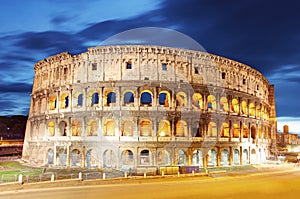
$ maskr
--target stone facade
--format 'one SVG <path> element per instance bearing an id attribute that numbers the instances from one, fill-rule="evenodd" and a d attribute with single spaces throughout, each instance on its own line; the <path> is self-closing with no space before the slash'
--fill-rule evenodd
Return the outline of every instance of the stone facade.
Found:
<path id="1" fill-rule="evenodd" d="M 201 167 L 252 164 L 261 163 L 270 155 L 276 142 L 276 120 L 274 88 L 261 73 L 248 66 L 232 60 L 204 52 L 175 48 L 155 46 L 125 45 L 123 46 L 102 46 L 90 48 L 82 54 L 72 55 L 66 52 L 47 58 L 34 64 L 35 75 L 32 93 L 30 112 L 27 124 L 23 153 L 23 159 L 34 164 L 67 167 L 110 167 L 119 169 L 156 168 L 160 166 L 188 165 L 197 165 Z"/>

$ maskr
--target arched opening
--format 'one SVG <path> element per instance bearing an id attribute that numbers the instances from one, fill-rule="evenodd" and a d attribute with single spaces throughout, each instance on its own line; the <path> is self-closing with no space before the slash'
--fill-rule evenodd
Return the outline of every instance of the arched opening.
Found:
<path id="1" fill-rule="evenodd" d="M 198 165 L 200 167 L 204 166 L 203 165 L 203 158 L 202 151 L 200 150 L 194 150 L 193 153 L 192 161 L 193 165 Z"/>
<path id="2" fill-rule="evenodd" d="M 170 105 L 170 93 L 167 91 L 161 91 L 159 94 L 159 105 L 166 107 L 169 107 Z"/>
<path id="3" fill-rule="evenodd" d="M 158 131 L 158 136 L 161 137 L 167 137 L 171 136 L 171 131 L 170 122 L 167 120 L 162 120 L 159 122 Z"/>
<path id="4" fill-rule="evenodd" d="M 211 121 L 208 125 L 208 136 L 211 137 L 217 137 L 217 127 L 216 123 L 212 122 Z"/>
<path id="5" fill-rule="evenodd" d="M 134 125 L 132 121 L 126 120 L 124 122 L 123 120 L 122 127 L 122 136 L 133 136 L 134 129 Z"/>
<path id="6" fill-rule="evenodd" d="M 71 166 L 74 167 L 80 167 L 81 165 L 81 155 L 79 150 L 75 149 L 74 149 L 71 154 Z"/>
<path id="7" fill-rule="evenodd" d="M 56 108 L 56 102 L 57 104 L 56 96 L 50 96 L 49 101 L 49 109 L 51 110 L 55 110 Z"/>
<path id="8" fill-rule="evenodd" d="M 244 115 L 248 114 L 248 110 L 247 103 L 246 101 L 242 101 L 242 114 Z"/>
<path id="9" fill-rule="evenodd" d="M 99 103 L 99 96 L 98 92 L 92 91 L 88 93 L 88 106 L 97 106 Z"/>
<path id="10" fill-rule="evenodd" d="M 253 140 L 256 139 L 256 130 L 255 126 L 251 126 L 251 137 Z"/>
<path id="11" fill-rule="evenodd" d="M 81 136 L 82 132 L 82 125 L 80 121 L 76 120 L 72 121 L 72 136 Z"/>
<path id="12" fill-rule="evenodd" d="M 243 159 L 242 162 L 243 160 L 243 165 L 248 164 L 248 150 L 246 149 L 243 150 L 242 159 Z"/>
<path id="13" fill-rule="evenodd" d="M 214 95 L 209 95 L 207 98 L 207 109 L 210 110 L 216 110 L 216 99 Z"/>
<path id="14" fill-rule="evenodd" d="M 261 132 L 261 127 L 258 127 L 258 138 L 262 139 L 263 137 L 262 130 Z"/>
<path id="15" fill-rule="evenodd" d="M 222 126 L 221 134 L 220 137 L 228 138 L 229 136 L 229 127 L 228 123 L 223 123 Z"/>
<path id="16" fill-rule="evenodd" d="M 116 93 L 112 91 L 108 91 L 106 94 L 106 101 L 105 106 L 111 106 L 111 105 L 116 103 Z"/>
<path id="17" fill-rule="evenodd" d="M 59 124 L 59 135 L 62 136 L 67 136 L 67 123 L 63 121 L 62 120 Z"/>
<path id="18" fill-rule="evenodd" d="M 58 153 L 58 157 L 59 161 L 58 160 L 59 166 L 66 166 L 67 154 L 65 149 L 60 149 Z"/>
<path id="19" fill-rule="evenodd" d="M 256 108 L 256 117 L 259 118 L 261 117 L 261 109 L 260 105 L 257 105 Z"/>
<path id="20" fill-rule="evenodd" d="M 106 150 L 103 155 L 103 164 L 104 168 L 114 168 L 115 166 L 115 156 L 113 151 L 111 150 Z"/>
<path id="21" fill-rule="evenodd" d="M 89 168 L 93 168 L 97 167 L 97 157 L 95 152 L 93 151 L 95 150 L 90 149 L 92 150 L 88 150 L 86 156 L 86 166 Z"/>
<path id="22" fill-rule="evenodd" d="M 178 92 L 176 95 L 176 107 L 185 107 L 187 103 L 187 98 L 185 93 L 183 92 Z"/>
<path id="23" fill-rule="evenodd" d="M 61 95 L 60 100 L 60 107 L 61 109 L 65 109 L 69 107 L 69 98 L 68 94 L 65 94 L 65 93 Z"/>
<path id="24" fill-rule="evenodd" d="M 203 109 L 203 98 L 201 94 L 199 93 L 194 93 L 192 97 L 192 102 L 193 106 L 199 108 L 199 109 Z"/>
<path id="25" fill-rule="evenodd" d="M 250 103 L 249 106 L 249 115 L 254 117 L 255 115 L 255 107 L 254 103 Z"/>
<path id="26" fill-rule="evenodd" d="M 235 165 L 239 165 L 240 163 L 240 156 L 239 151 L 240 150 L 236 149 L 233 151 L 233 164 Z"/>
<path id="27" fill-rule="evenodd" d="M 80 92 L 76 92 L 73 96 L 73 106 L 76 107 L 82 107 L 83 105 L 83 94 Z"/>
<path id="28" fill-rule="evenodd" d="M 184 150 L 179 150 L 178 156 L 179 154 L 178 159 L 178 165 L 186 165 L 186 154 Z"/>
<path id="29" fill-rule="evenodd" d="M 224 149 L 222 152 L 221 157 L 221 163 L 220 161 L 221 166 L 228 166 L 229 164 L 229 155 L 228 150 Z"/>
<path id="30" fill-rule="evenodd" d="M 47 158 L 48 162 L 47 160 L 48 165 L 53 165 L 54 163 L 54 151 L 51 149 L 49 149 L 47 153 Z"/>
<path id="31" fill-rule="evenodd" d="M 188 134 L 187 123 L 185 121 L 181 120 L 180 120 L 176 123 L 176 127 L 175 136 L 178 137 L 186 137 Z"/>
<path id="32" fill-rule="evenodd" d="M 141 94 L 140 102 L 141 106 L 152 106 L 152 93 L 149 91 L 143 91 Z"/>
<path id="33" fill-rule="evenodd" d="M 256 155 L 256 151 L 257 150 L 253 149 L 251 151 L 251 157 L 250 155 L 251 159 L 251 164 L 256 164 L 257 160 L 255 159 L 257 159 Z"/>
<path id="34" fill-rule="evenodd" d="M 98 128 L 97 122 L 94 120 L 89 120 L 87 123 L 87 130 L 86 135 L 89 136 L 97 136 Z"/>
<path id="35" fill-rule="evenodd" d="M 248 132 L 248 126 L 247 125 L 243 125 L 243 138 L 248 138 L 249 137 Z"/>
<path id="36" fill-rule="evenodd" d="M 142 120 L 140 123 L 140 136 L 144 136 L 146 137 L 148 136 L 152 136 L 152 124 L 150 120 Z"/>
<path id="37" fill-rule="evenodd" d="M 142 150 L 140 154 L 140 164 L 143 165 L 151 165 L 151 156 L 149 150 Z"/>
<path id="38" fill-rule="evenodd" d="M 220 110 L 225 112 L 229 112 L 229 108 L 228 101 L 226 97 L 221 97 L 220 102 Z"/>
<path id="39" fill-rule="evenodd" d="M 157 162 L 158 160 L 158 165 L 170 165 L 170 153 L 168 151 L 164 150 L 160 151 L 158 153 Z"/>
<path id="40" fill-rule="evenodd" d="M 125 92 L 124 97 L 124 105 L 129 106 L 133 106 L 134 104 L 134 96 L 133 92 L 129 91 L 127 92 Z"/>
<path id="41" fill-rule="evenodd" d="M 104 124 L 104 136 L 115 136 L 115 121 L 113 120 L 106 120 Z"/>
<path id="42" fill-rule="evenodd" d="M 50 136 L 54 136 L 55 134 L 55 126 L 54 121 L 53 123 L 52 121 L 48 123 L 48 135 Z"/>
<path id="43" fill-rule="evenodd" d="M 125 166 L 133 166 L 134 164 L 134 156 L 132 151 L 130 150 L 125 150 L 124 152 L 123 150 L 121 157 L 122 161 L 122 165 Z"/>
<path id="44" fill-rule="evenodd" d="M 202 133 L 200 129 L 200 125 L 199 122 L 194 122 L 192 128 L 192 133 L 193 137 L 202 137 Z"/>
<path id="45" fill-rule="evenodd" d="M 233 124 L 233 128 L 232 126 L 233 130 L 232 128 L 233 132 L 233 138 L 239 138 L 240 136 L 240 129 L 238 124 Z"/>
<path id="46" fill-rule="evenodd" d="M 232 99 L 232 104 L 231 108 L 232 112 L 237 113 L 238 115 L 239 111 L 239 103 L 237 99 Z"/>
<path id="47" fill-rule="evenodd" d="M 213 149 L 212 149 L 208 151 L 208 165 L 211 166 L 216 166 L 217 164 L 217 154 L 215 150 Z"/>

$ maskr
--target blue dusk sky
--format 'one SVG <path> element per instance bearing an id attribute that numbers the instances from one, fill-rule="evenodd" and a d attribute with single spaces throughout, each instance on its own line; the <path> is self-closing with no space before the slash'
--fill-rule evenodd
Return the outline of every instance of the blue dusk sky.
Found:
<path id="1" fill-rule="evenodd" d="M 173 29 L 190 37 L 202 45 L 207 52 L 226 57 L 246 64 L 258 70 L 268 79 L 271 84 L 275 84 L 278 122 L 278 129 L 282 132 L 282 125 L 287 123 L 290 127 L 290 131 L 300 133 L 300 106 L 298 102 L 300 97 L 300 2 L 296 0 L 276 1 L 270 0 L 178 0 L 60 0 L 2 0 L 0 7 L 0 45 L 1 49 L 0 56 L 0 115 L 28 114 L 31 90 L 34 73 L 33 67 L 36 62 L 47 57 L 66 51 L 75 54 L 87 51 L 87 47 L 96 46 L 106 39 L 118 33 L 135 28 L 148 27 L 157 27 Z"/>

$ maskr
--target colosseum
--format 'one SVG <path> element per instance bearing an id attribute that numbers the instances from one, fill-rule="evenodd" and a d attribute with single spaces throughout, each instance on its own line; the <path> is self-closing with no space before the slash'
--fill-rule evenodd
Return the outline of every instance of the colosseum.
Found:
<path id="1" fill-rule="evenodd" d="M 200 168 L 254 164 L 260 164 L 270 157 L 274 151 L 276 129 L 276 116 L 274 88 L 260 72 L 242 63 L 205 52 L 170 47 L 143 45 L 92 46 L 87 52 L 75 55 L 65 52 L 47 58 L 36 63 L 34 67 L 35 74 L 31 97 L 31 103 L 23 150 L 23 159 L 30 163 L 41 166 L 95 168 L 113 168 L 121 170 L 148 168 L 155 170 L 165 166 L 195 166 Z"/>

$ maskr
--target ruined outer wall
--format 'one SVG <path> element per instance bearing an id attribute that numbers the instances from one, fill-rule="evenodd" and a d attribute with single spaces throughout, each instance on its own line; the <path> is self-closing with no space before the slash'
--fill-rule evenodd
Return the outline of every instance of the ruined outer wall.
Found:
<path id="1" fill-rule="evenodd" d="M 49 163 L 49 150 L 53 150 L 53 165 L 59 165 L 61 160 L 61 154 L 66 154 L 66 162 L 60 166 L 72 166 L 72 150 L 79 154 L 81 167 L 87 167 L 88 152 L 93 151 L 96 166 L 103 167 L 107 158 L 114 162 L 111 166 L 121 168 L 124 162 L 122 158 L 125 151 L 131 151 L 134 160 L 133 167 L 139 166 L 140 153 L 144 150 L 148 150 L 151 157 L 151 166 L 157 166 L 160 150 L 166 147 L 170 157 L 169 164 L 174 165 L 179 157 L 178 150 L 184 151 L 186 159 L 185 164 L 189 165 L 193 164 L 193 151 L 204 148 L 202 144 L 209 138 L 213 144 L 209 146 L 214 149 L 217 155 L 216 164 L 220 164 L 222 149 L 229 151 L 229 163 L 233 162 L 234 150 L 239 150 L 241 165 L 243 149 L 247 151 L 247 163 L 251 162 L 251 152 L 254 148 L 256 160 L 259 152 L 264 151 L 265 156 L 269 155 L 272 140 L 276 131 L 276 126 L 270 121 L 276 117 L 274 93 L 266 78 L 260 73 L 247 65 L 225 58 L 208 53 L 168 47 L 128 45 L 129 46 L 102 46 L 89 48 L 87 52 L 74 56 L 65 52 L 42 60 L 34 66 L 35 73 L 30 110 L 24 146 L 23 159 L 41 165 Z M 159 134 L 159 124 L 160 120 L 169 120 L 171 136 L 161 138 Z M 123 136 L 122 121 L 126 119 L 133 122 L 133 136 Z M 141 135 L 141 121 L 148 119 L 151 123 L 152 136 Z M 177 123 L 180 119 L 185 121 L 186 125 L 183 136 L 176 136 Z M 142 104 L 141 100 L 143 92 L 149 92 L 153 98 L 151 104 Z M 106 136 L 107 120 L 114 120 L 114 135 Z M 168 104 L 161 105 L 158 98 L 161 92 L 166 92 L 170 98 Z M 133 92 L 134 102 L 128 104 L 124 104 L 124 94 L 128 91 Z M 90 121 L 95 121 L 97 129 L 95 135 L 89 136 L 91 126 Z M 195 92 L 201 94 L 201 100 L 197 105 L 193 103 L 193 96 Z M 203 164 L 207 163 L 209 148 L 203 150 Z M 113 103 L 108 103 L 108 94 L 113 91 L 116 99 Z M 228 125 L 228 135 L 221 137 L 224 122 Z M 220 105 L 222 96 L 226 98 L 228 110 L 224 110 L 224 105 Z M 198 123 L 199 135 L 193 132 L 193 123 Z M 179 107 L 180 92 L 184 94 L 183 104 Z M 83 97 L 82 103 L 78 106 L 78 97 L 81 93 Z M 93 102 L 93 93 L 97 93 L 97 103 Z M 107 156 L 106 151 L 111 151 L 113 157 Z M 244 137 L 246 126 L 248 135 Z M 167 70 L 163 69 L 162 65 L 166 66 Z"/>

